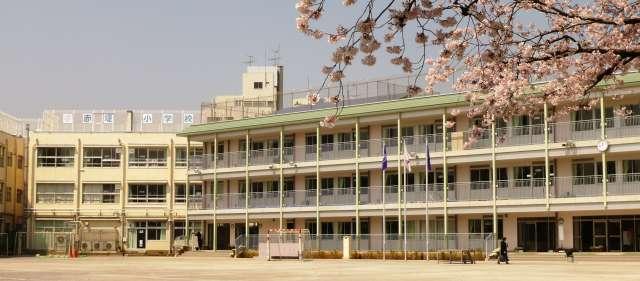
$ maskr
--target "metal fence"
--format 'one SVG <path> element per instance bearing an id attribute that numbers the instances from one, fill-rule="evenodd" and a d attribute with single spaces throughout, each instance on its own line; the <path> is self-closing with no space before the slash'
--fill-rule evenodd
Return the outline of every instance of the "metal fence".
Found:
<path id="1" fill-rule="evenodd" d="M 0 233 L 0 256 L 19 256 L 26 252 L 26 232 L 13 232 L 11 233 Z"/>

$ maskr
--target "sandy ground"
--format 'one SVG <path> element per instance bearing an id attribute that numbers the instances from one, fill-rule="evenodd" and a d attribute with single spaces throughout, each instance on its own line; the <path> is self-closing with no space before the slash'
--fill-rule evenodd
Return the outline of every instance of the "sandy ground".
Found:
<path id="1" fill-rule="evenodd" d="M 42 257 L 0 258 L 0 280 L 170 280 L 332 280 L 357 280 L 362 281 L 385 280 L 471 280 L 475 281 L 492 280 L 515 280 L 519 281 L 534 280 L 560 280 L 564 281 L 581 280 L 640 280 L 640 261 L 577 261 L 573 264 L 562 261 L 515 261 L 509 265 L 498 265 L 494 262 L 480 263 L 472 265 L 452 264 L 438 264 L 434 262 L 416 261 L 329 260 L 297 261 L 267 261 L 259 259 L 236 259 L 217 257 L 84 257 L 76 259 Z"/>

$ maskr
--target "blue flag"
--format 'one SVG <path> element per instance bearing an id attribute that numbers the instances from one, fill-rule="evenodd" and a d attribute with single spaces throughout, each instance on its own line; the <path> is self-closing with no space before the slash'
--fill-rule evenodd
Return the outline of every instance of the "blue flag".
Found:
<path id="1" fill-rule="evenodd" d="M 431 159 L 430 155 L 428 139 L 428 136 L 425 136 L 426 152 L 425 151 L 426 163 L 427 171 L 432 171 Z"/>
<path id="2" fill-rule="evenodd" d="M 383 156 L 381 166 L 381 170 L 386 171 L 386 170 L 388 166 L 387 155 L 386 144 L 383 143 Z"/>

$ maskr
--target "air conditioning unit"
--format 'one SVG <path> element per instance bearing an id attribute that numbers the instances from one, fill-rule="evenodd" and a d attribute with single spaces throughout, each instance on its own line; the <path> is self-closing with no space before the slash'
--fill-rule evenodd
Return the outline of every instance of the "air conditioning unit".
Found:
<path id="1" fill-rule="evenodd" d="M 115 251 L 115 243 L 112 241 L 103 241 L 101 244 L 101 251 L 110 252 L 111 252 Z"/>
<path id="2" fill-rule="evenodd" d="M 84 253 L 87 253 L 92 251 L 91 244 L 90 242 L 86 241 L 82 241 L 80 245 L 80 251 Z"/>
<path id="3" fill-rule="evenodd" d="M 92 247 L 93 251 L 101 251 L 102 247 L 102 242 L 100 241 L 93 241 L 92 243 Z"/>

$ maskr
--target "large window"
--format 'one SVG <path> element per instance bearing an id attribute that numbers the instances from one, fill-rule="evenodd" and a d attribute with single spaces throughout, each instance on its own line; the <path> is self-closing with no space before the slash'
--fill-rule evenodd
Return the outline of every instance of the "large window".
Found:
<path id="1" fill-rule="evenodd" d="M 66 221 L 60 220 L 36 220 L 35 223 L 35 232 L 69 232 L 73 231 L 73 229 L 72 224 L 68 224 L 64 222 Z"/>
<path id="2" fill-rule="evenodd" d="M 175 202 L 178 203 L 184 203 L 186 198 L 186 189 L 185 191 L 186 184 L 184 183 L 176 183 L 175 186 Z M 190 198 L 197 197 L 202 197 L 203 193 L 202 184 L 198 183 L 190 183 L 189 196 Z"/>
<path id="3" fill-rule="evenodd" d="M 73 202 L 74 198 L 74 183 L 37 183 L 36 190 L 36 203 L 55 204 L 69 204 Z"/>
<path id="4" fill-rule="evenodd" d="M 624 179 L 625 182 L 635 182 L 640 181 L 640 160 L 624 160 L 623 163 L 623 169 L 625 174 Z"/>
<path id="5" fill-rule="evenodd" d="M 166 240 L 166 223 L 162 221 L 139 221 L 129 225 L 129 247 L 131 248 L 140 247 L 140 245 L 136 245 L 137 240 L 136 237 L 141 234 L 146 234 L 145 241 L 152 240 Z"/>
<path id="6" fill-rule="evenodd" d="M 176 149 L 175 166 L 178 167 L 186 167 L 187 165 L 187 148 L 185 147 L 177 147 Z M 202 156 L 204 151 L 202 147 L 191 147 L 189 152 L 191 153 L 191 156 Z"/>
<path id="7" fill-rule="evenodd" d="M 472 234 L 489 234 L 493 232 L 493 222 L 492 218 L 485 217 L 481 219 L 468 219 L 469 233 Z M 497 238 L 499 239 L 503 237 L 503 221 L 500 217 L 497 221 Z"/>
<path id="8" fill-rule="evenodd" d="M 83 163 L 84 167 L 119 167 L 120 165 L 121 148 L 117 147 L 85 147 L 84 150 Z"/>
<path id="9" fill-rule="evenodd" d="M 129 195 L 128 202 L 133 203 L 162 203 L 166 201 L 165 195 L 166 185 L 164 184 L 129 184 Z"/>
<path id="10" fill-rule="evenodd" d="M 184 237 L 186 231 L 185 226 L 185 221 L 175 221 L 174 224 L 174 239 L 178 239 L 179 238 Z M 190 221 L 189 224 L 189 233 L 196 233 L 200 232 L 202 235 L 203 231 L 201 228 L 201 224 L 198 222 Z"/>
<path id="11" fill-rule="evenodd" d="M 0 147 L 0 167 L 4 167 L 5 157 L 6 151 L 5 147 L 1 146 Z"/>
<path id="12" fill-rule="evenodd" d="M 0 202 L 4 201 L 3 200 L 4 188 L 4 183 L 0 182 Z"/>
<path id="13" fill-rule="evenodd" d="M 75 151 L 73 147 L 38 147 L 37 152 L 37 167 L 72 167 L 74 164 L 74 151 Z"/>
<path id="14" fill-rule="evenodd" d="M 119 203 L 120 187 L 118 184 L 84 184 L 83 189 L 82 203 L 92 203 L 96 204 L 105 203 Z"/>
<path id="15" fill-rule="evenodd" d="M 129 150 L 129 167 L 165 167 L 167 163 L 166 148 L 146 148 L 133 148 Z"/>

